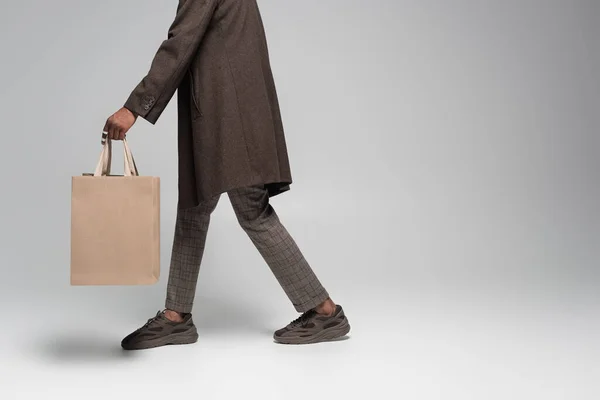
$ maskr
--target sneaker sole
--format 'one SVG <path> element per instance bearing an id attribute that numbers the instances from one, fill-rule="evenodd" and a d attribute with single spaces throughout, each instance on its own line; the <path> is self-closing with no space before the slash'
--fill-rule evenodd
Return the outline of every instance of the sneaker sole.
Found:
<path id="1" fill-rule="evenodd" d="M 349 333 L 351 327 L 350 326 L 348 319 L 344 317 L 344 321 L 340 325 L 327 329 L 326 329 L 308 337 L 280 337 L 274 336 L 275 341 L 281 344 L 312 344 L 322 342 L 333 341 L 341 338 L 345 336 Z"/>
<path id="2" fill-rule="evenodd" d="M 199 336 L 197 332 L 192 333 L 185 333 L 181 334 L 171 335 L 153 340 L 149 341 L 140 342 L 129 345 L 125 345 L 122 343 L 121 345 L 124 350 L 138 350 L 147 349 L 171 345 L 179 345 L 192 344 L 197 342 Z"/>

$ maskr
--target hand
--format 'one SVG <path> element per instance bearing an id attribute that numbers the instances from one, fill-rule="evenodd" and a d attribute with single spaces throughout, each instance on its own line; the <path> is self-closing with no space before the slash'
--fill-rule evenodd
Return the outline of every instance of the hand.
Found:
<path id="1" fill-rule="evenodd" d="M 108 118 L 105 124 L 103 131 L 103 142 L 104 140 L 104 132 L 106 132 L 108 137 L 112 140 L 123 140 L 131 127 L 133 126 L 137 119 L 137 115 L 136 115 L 126 108 L 123 107 Z"/>

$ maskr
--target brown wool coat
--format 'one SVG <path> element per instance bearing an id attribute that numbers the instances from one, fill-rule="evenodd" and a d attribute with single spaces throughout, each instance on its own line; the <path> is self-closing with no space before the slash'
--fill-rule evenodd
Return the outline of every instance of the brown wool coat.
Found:
<path id="1" fill-rule="evenodd" d="M 265 184 L 273 196 L 288 190 L 292 182 L 287 150 L 276 91 L 271 70 L 264 28 L 256 0 L 179 0 L 175 18 L 168 32 L 167 38 L 159 47 L 147 74 L 131 93 L 124 106 L 154 125 L 177 90 L 178 118 L 179 196 L 178 208 L 194 207 L 206 199 L 234 188 L 256 184 Z"/>

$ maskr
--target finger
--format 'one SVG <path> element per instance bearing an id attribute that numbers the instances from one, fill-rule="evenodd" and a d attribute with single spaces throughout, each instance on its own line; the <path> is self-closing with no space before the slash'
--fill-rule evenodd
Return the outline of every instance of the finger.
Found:
<path id="1" fill-rule="evenodd" d="M 115 123 L 111 123 L 111 124 L 109 127 L 109 137 L 113 140 L 118 140 L 118 128 Z"/>
<path id="2" fill-rule="evenodd" d="M 131 126 L 127 127 L 126 126 L 123 130 L 123 139 L 125 139 L 126 138 L 128 133 L 131 128 Z"/>

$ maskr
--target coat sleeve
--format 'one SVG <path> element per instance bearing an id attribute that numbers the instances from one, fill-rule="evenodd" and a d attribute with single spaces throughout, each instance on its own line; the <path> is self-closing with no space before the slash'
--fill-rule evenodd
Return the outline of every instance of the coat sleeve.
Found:
<path id="1" fill-rule="evenodd" d="M 154 125 L 171 99 L 183 78 L 210 23 L 214 14 L 218 0 L 180 0 L 174 20 L 169 29 L 167 37 L 160 45 L 151 63 L 150 68 L 146 75 L 133 90 L 123 106 Z"/>

